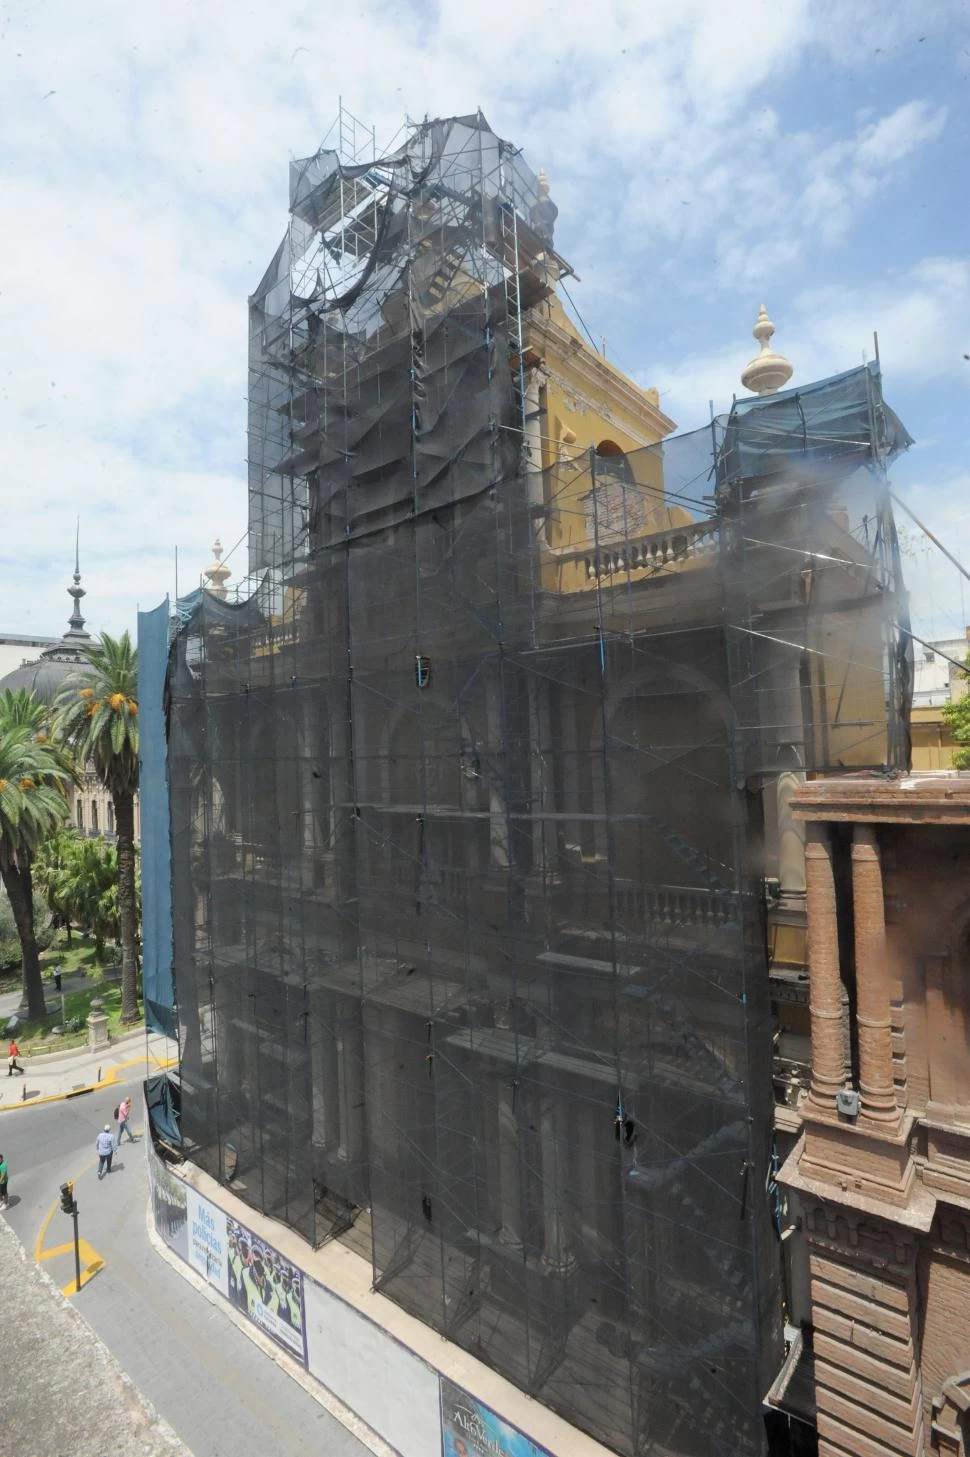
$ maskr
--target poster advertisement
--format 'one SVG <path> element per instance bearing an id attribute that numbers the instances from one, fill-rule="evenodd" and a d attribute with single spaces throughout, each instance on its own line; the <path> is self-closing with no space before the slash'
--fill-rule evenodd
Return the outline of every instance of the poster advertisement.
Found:
<path id="1" fill-rule="evenodd" d="M 304 1302 L 302 1272 L 256 1236 L 245 1226 L 224 1215 L 228 1254 L 226 1295 L 231 1302 L 248 1315 L 249 1319 L 305 1365 L 306 1359 L 303 1306 Z"/>
<path id="2" fill-rule="evenodd" d="M 440 1377 L 440 1390 L 443 1457 L 553 1457 L 546 1449 L 538 1446 L 516 1428 L 507 1423 L 488 1407 L 445 1378 Z"/>
<path id="3" fill-rule="evenodd" d="M 150 1144 L 148 1158 L 155 1226 L 167 1246 L 301 1364 L 307 1365 L 304 1320 L 303 1273 L 247 1227 L 234 1220 L 172 1173 Z"/>
<path id="4" fill-rule="evenodd" d="M 155 1228 L 167 1246 L 183 1260 L 188 1261 L 187 1189 L 185 1184 L 173 1175 L 150 1146 L 148 1160 Z"/>
<path id="5" fill-rule="evenodd" d="M 189 1238 L 188 1243 L 188 1263 L 228 1299 L 227 1219 L 224 1213 L 212 1205 L 195 1190 L 190 1188 L 186 1190 L 187 1196 Z"/>

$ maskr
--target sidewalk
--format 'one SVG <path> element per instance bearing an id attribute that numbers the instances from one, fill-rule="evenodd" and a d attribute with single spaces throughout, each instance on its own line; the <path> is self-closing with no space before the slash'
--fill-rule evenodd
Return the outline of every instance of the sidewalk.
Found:
<path id="1" fill-rule="evenodd" d="M 34 1266 L 5 1220 L 0 1219 L 0 1278 L 8 1311 L 16 1313 L 16 1336 L 4 1342 L 5 1385 L 3 1419 L 4 1451 L 50 1457 L 69 1452 L 75 1457 L 132 1457 L 191 1457 L 187 1448 L 129 1379 L 118 1362 L 73 1305 L 66 1301 L 44 1272 Z"/>
<path id="2" fill-rule="evenodd" d="M 141 1075 L 151 1075 L 177 1063 L 177 1044 L 163 1036 L 139 1028 L 113 1040 L 108 1047 L 93 1051 L 86 1047 L 22 1059 L 26 1070 L 23 1075 L 4 1076 L 4 1069 L 0 1062 L 0 1113 L 53 1100 L 75 1097 Z"/>

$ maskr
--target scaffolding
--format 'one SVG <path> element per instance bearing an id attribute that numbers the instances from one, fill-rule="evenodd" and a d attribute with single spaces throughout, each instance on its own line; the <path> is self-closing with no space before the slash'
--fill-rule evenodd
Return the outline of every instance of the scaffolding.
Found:
<path id="1" fill-rule="evenodd" d="M 202 593 L 181 613 L 168 678 L 174 951 L 184 1138 L 193 1158 L 247 1201 L 317 1244 L 339 1236 L 368 1251 L 376 1288 L 623 1456 L 762 1451 L 762 1400 L 782 1355 L 778 1241 L 770 1198 L 773 1112 L 766 938 L 776 813 L 787 775 L 905 768 L 909 642 L 885 464 L 909 439 L 883 400 L 874 366 L 802 390 L 741 402 L 708 428 L 616 457 L 565 449 L 539 470 L 529 325 L 569 268 L 553 247 L 554 206 L 522 157 L 477 115 L 412 124 L 395 150 L 365 155 L 359 128 L 290 169 L 289 229 L 250 303 L 250 581 L 235 601 Z M 550 544 L 562 512 L 581 513 L 583 542 L 567 550 Z"/>

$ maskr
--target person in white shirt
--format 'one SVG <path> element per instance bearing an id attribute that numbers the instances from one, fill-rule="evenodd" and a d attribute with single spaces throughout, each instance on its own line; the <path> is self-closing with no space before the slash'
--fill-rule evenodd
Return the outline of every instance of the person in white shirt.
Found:
<path id="1" fill-rule="evenodd" d="M 102 1178 L 105 1172 L 110 1173 L 113 1154 L 115 1149 L 114 1139 L 111 1132 L 110 1125 L 105 1125 L 102 1132 L 97 1136 L 96 1149 L 99 1161 L 98 1170 L 98 1180 Z"/>

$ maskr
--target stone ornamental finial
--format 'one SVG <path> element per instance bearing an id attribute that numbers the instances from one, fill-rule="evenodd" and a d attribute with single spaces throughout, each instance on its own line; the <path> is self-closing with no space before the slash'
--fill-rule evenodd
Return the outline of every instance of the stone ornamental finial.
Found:
<path id="1" fill-rule="evenodd" d="M 230 569 L 221 561 L 223 549 L 217 536 L 212 548 L 213 554 L 213 560 L 204 572 L 208 589 L 213 595 L 221 599 L 225 599 L 227 595 L 227 589 L 225 583 L 232 574 Z"/>
<path id="2" fill-rule="evenodd" d="M 537 174 L 538 193 L 540 198 L 545 199 L 549 197 L 550 187 L 548 176 L 544 168 L 540 167 Z"/>
<path id="3" fill-rule="evenodd" d="M 65 637 L 89 640 L 90 636 L 85 629 L 85 620 L 81 612 L 81 599 L 86 595 L 86 591 L 81 585 L 81 576 L 79 568 L 79 520 L 78 518 L 76 537 L 75 569 L 73 576 L 73 584 L 66 589 L 73 600 L 73 610 L 69 620 L 69 629 Z"/>
<path id="4" fill-rule="evenodd" d="M 788 360 L 770 349 L 769 342 L 776 330 L 763 304 L 759 308 L 758 319 L 752 332 L 761 345 L 760 353 L 742 370 L 741 381 L 744 387 L 759 395 L 773 393 L 787 383 L 793 372 L 793 367 Z"/>

